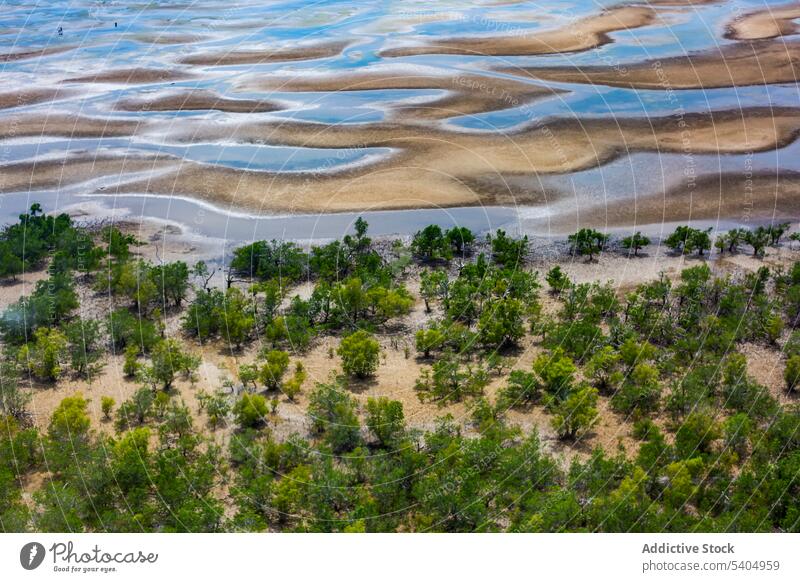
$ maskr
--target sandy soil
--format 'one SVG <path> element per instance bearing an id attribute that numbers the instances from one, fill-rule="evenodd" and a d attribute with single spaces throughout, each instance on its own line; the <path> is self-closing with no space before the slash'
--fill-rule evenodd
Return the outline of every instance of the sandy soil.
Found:
<path id="1" fill-rule="evenodd" d="M 521 30 L 511 35 L 487 37 L 469 37 L 438 40 L 433 43 L 421 46 L 399 47 L 382 51 L 380 56 L 393 57 L 432 54 L 448 54 L 504 56 L 537 55 L 585 51 L 613 41 L 607 33 L 646 26 L 654 23 L 658 17 L 656 11 L 649 7 L 640 5 L 613 8 L 591 16 L 574 21 L 560 28 L 542 32 Z"/>
<path id="2" fill-rule="evenodd" d="M 69 46 L 54 46 L 40 49 L 25 51 L 19 51 L 4 53 L 0 54 L 0 63 L 6 62 L 10 62 L 41 57 L 65 52 L 73 49 L 75 47 Z"/>
<path id="3" fill-rule="evenodd" d="M 725 35 L 728 38 L 747 41 L 767 39 L 795 34 L 799 31 L 798 24 L 793 21 L 800 18 L 800 4 L 791 4 L 783 6 L 770 7 L 747 14 L 735 20 L 729 25 Z"/>
<path id="4" fill-rule="evenodd" d="M 437 90 L 447 91 L 444 95 L 421 103 L 402 103 L 392 106 L 393 119 L 406 121 L 420 119 L 441 119 L 517 107 L 546 97 L 564 93 L 560 90 L 501 78 L 472 75 L 446 76 L 434 74 L 422 75 L 417 71 L 376 70 L 353 74 L 330 76 L 315 76 L 284 78 L 274 78 L 246 83 L 242 88 L 250 90 L 275 90 L 283 92 L 318 92 L 383 90 L 392 89 Z"/>
<path id="5" fill-rule="evenodd" d="M 181 58 L 179 63 L 202 66 L 218 66 L 256 64 L 318 59 L 330 57 L 337 55 L 347 46 L 347 42 L 330 42 L 307 46 L 269 50 L 241 50 L 216 53 L 202 53 Z"/>
<path id="6" fill-rule="evenodd" d="M 127 111 L 185 111 L 214 110 L 235 113 L 259 113 L 275 111 L 281 109 L 278 104 L 263 100 L 241 99 L 233 99 L 224 97 L 211 91 L 191 90 L 180 93 L 174 93 L 158 96 L 148 100 L 132 99 L 119 100 L 115 105 L 115 109 Z"/>
<path id="7" fill-rule="evenodd" d="M 184 163 L 173 173 L 123 186 L 121 192 L 179 193 L 259 210 L 332 211 L 488 204 L 510 195 L 504 176 L 568 173 L 604 164 L 626 153 L 641 151 L 685 153 L 687 145 L 692 153 L 745 152 L 767 150 L 792 142 L 800 129 L 798 110 L 751 109 L 746 111 L 716 112 L 712 115 L 686 115 L 680 122 L 674 118 L 561 120 L 502 136 L 491 134 L 469 134 L 432 128 L 423 133 L 412 127 L 389 124 L 365 126 L 333 126 L 305 123 L 237 126 L 222 134 L 218 125 L 205 135 L 202 128 L 186 137 L 193 139 L 262 139 L 269 143 L 299 146 L 348 148 L 389 147 L 396 151 L 391 156 L 373 164 L 335 173 L 278 174 L 246 171 Z M 539 200 L 538 193 L 529 201 L 521 191 L 518 204 Z"/>
<path id="8" fill-rule="evenodd" d="M 35 88 L 25 89 L 9 92 L 4 92 L 0 93 L 0 109 L 5 109 L 24 106 L 46 102 L 50 102 L 68 97 L 75 93 L 62 88 L 46 88 Z"/>
<path id="9" fill-rule="evenodd" d="M 130 68 L 132 69 L 121 69 L 100 71 L 93 74 L 67 79 L 63 82 L 70 83 L 98 83 L 121 84 L 139 84 L 162 83 L 166 82 L 184 80 L 192 78 L 192 75 L 187 72 L 171 69 Z"/>
<path id="10" fill-rule="evenodd" d="M 729 87 L 796 82 L 800 71 L 796 64 L 800 59 L 800 44 L 794 42 L 763 41 L 759 42 L 724 45 L 685 56 L 651 60 L 617 66 L 529 67 L 506 67 L 499 69 L 505 73 L 523 75 L 540 80 L 642 89 L 667 90 Z"/>

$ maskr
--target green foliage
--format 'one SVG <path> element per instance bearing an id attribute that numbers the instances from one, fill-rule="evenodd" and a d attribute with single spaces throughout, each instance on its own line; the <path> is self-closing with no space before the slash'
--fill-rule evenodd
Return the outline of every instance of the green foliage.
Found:
<path id="1" fill-rule="evenodd" d="M 621 244 L 623 248 L 633 251 L 633 256 L 638 256 L 638 251 L 652 243 L 648 237 L 637 231 L 636 233 L 622 239 Z"/>
<path id="2" fill-rule="evenodd" d="M 327 445 L 336 453 L 351 451 L 361 443 L 359 420 L 356 413 L 357 407 L 356 401 L 336 383 L 321 383 L 316 385 L 309 397 L 308 415 L 313 433 L 322 437 Z"/>
<path id="3" fill-rule="evenodd" d="M 103 354 L 103 338 L 101 332 L 101 326 L 99 320 L 89 319 L 85 320 L 77 319 L 64 325 L 63 329 L 67 342 L 67 349 L 69 354 L 70 364 L 73 371 L 80 376 L 89 379 L 99 372 L 103 365 L 101 361 Z"/>
<path id="4" fill-rule="evenodd" d="M 597 421 L 597 389 L 587 386 L 580 386 L 570 392 L 567 396 L 552 407 L 553 413 L 552 425 L 560 437 L 566 439 L 573 439 L 584 433 Z"/>
<path id="5" fill-rule="evenodd" d="M 577 369 L 572 359 L 563 354 L 563 350 L 557 349 L 549 354 L 542 354 L 533 362 L 533 370 L 538 384 L 547 394 L 560 400 L 564 399 L 572 389 Z"/>
<path id="6" fill-rule="evenodd" d="M 489 235 L 488 239 L 491 245 L 492 253 L 492 258 L 494 262 L 506 268 L 516 268 L 520 266 L 525 262 L 528 249 L 528 240 L 527 236 L 517 239 L 509 237 L 504 230 L 498 229 L 494 236 Z"/>
<path id="7" fill-rule="evenodd" d="M 574 253 L 581 256 L 586 255 L 591 260 L 595 254 L 599 253 L 603 250 L 609 239 L 609 236 L 593 229 L 583 228 L 578 231 L 574 234 L 568 236 L 568 240 Z"/>
<path id="8" fill-rule="evenodd" d="M 108 396 L 101 396 L 101 409 L 104 417 L 107 421 L 111 418 L 111 414 L 116 403 L 115 398 Z"/>
<path id="9" fill-rule="evenodd" d="M 405 431 L 405 422 L 402 404 L 384 397 L 378 398 L 369 398 L 366 407 L 367 416 L 366 423 L 371 434 L 382 447 L 393 447 L 403 438 Z"/>
<path id="10" fill-rule="evenodd" d="M 476 397 L 482 395 L 484 389 L 488 382 L 488 375 L 483 368 L 462 364 L 454 354 L 450 353 L 444 355 L 429 368 L 424 369 L 415 384 L 415 389 L 418 393 L 421 400 L 430 400 L 442 405 L 453 402 L 459 402 L 468 397 Z"/>
<path id="11" fill-rule="evenodd" d="M 701 230 L 686 226 L 679 226 L 671 235 L 664 240 L 666 246 L 676 252 L 691 254 L 695 252 L 702 256 L 706 250 L 710 250 L 711 246 L 711 242 L 710 233 L 712 229 Z"/>
<path id="12" fill-rule="evenodd" d="M 180 373 L 190 376 L 199 366 L 199 360 L 183 350 L 183 347 L 179 341 L 169 338 L 160 342 L 153 347 L 151 355 L 151 365 L 148 369 L 148 375 L 166 391 L 171 387 L 176 377 Z"/>
<path id="13" fill-rule="evenodd" d="M 546 276 L 546 280 L 550 287 L 553 294 L 558 295 L 572 286 L 572 284 L 568 276 L 561 270 L 560 266 L 556 265 L 549 270 Z"/>
<path id="14" fill-rule="evenodd" d="M 67 337 L 59 329 L 39 328 L 34 334 L 34 341 L 23 346 L 18 353 L 17 358 L 21 365 L 31 374 L 42 380 L 55 382 L 62 373 L 69 354 Z"/>
<path id="15" fill-rule="evenodd" d="M 344 338 L 336 351 L 341 358 L 343 371 L 347 374 L 359 378 L 365 378 L 374 375 L 379 363 L 380 346 L 373 336 L 364 330 L 360 330 Z"/>
<path id="16" fill-rule="evenodd" d="M 88 401 L 78 393 L 72 396 L 65 397 L 56 408 L 52 414 L 48 430 L 48 434 L 52 439 L 61 443 L 75 442 L 86 437 L 90 428 L 90 419 L 87 413 Z"/>
<path id="17" fill-rule="evenodd" d="M 784 378 L 788 391 L 795 391 L 800 381 L 800 356 L 792 356 L 787 360 L 784 372 Z"/>
<path id="18" fill-rule="evenodd" d="M 418 330 L 415 335 L 415 342 L 417 351 L 423 354 L 424 358 L 429 358 L 432 351 L 438 351 L 443 348 L 447 339 L 444 333 L 437 327 L 430 327 L 432 328 Z"/>
<path id="19" fill-rule="evenodd" d="M 308 256 L 295 244 L 291 242 L 271 240 L 273 241 L 258 241 L 234 250 L 230 267 L 233 272 L 242 277 L 249 279 L 258 279 L 264 281 L 272 279 L 280 280 L 282 286 L 299 280 L 307 273 L 308 263 Z"/>
<path id="20" fill-rule="evenodd" d="M 263 395 L 244 393 L 233 407 L 233 414 L 235 415 L 237 423 L 241 428 L 254 428 L 266 422 L 268 411 L 268 406 L 266 400 Z"/>
<path id="21" fill-rule="evenodd" d="M 437 225 L 429 225 L 422 230 L 417 232 L 412 239 L 411 248 L 414 255 L 418 258 L 424 261 L 429 261 L 439 259 L 450 259 L 452 255 L 451 244 L 445 236 L 441 228 Z"/>
<path id="22" fill-rule="evenodd" d="M 281 388 L 283 382 L 283 378 L 289 366 L 289 353 L 277 350 L 269 350 L 264 353 L 260 359 L 260 365 L 258 369 L 258 378 L 265 387 L 269 390 L 275 390 Z"/>

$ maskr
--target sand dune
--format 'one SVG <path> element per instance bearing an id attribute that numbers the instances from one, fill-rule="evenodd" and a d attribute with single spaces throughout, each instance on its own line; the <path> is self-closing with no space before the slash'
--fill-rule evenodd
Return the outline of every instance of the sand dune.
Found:
<path id="1" fill-rule="evenodd" d="M 145 100 L 139 99 L 126 99 L 115 103 L 115 109 L 126 111 L 184 111 L 215 110 L 236 113 L 258 113 L 275 111 L 281 109 L 280 105 L 268 101 L 245 99 L 230 99 L 210 91 L 194 90 L 184 92 L 168 94 Z"/>
<path id="2" fill-rule="evenodd" d="M 451 76 L 421 73 L 417 70 L 404 72 L 375 70 L 352 74 L 332 76 L 315 76 L 284 78 L 272 78 L 248 83 L 243 87 L 249 90 L 275 90 L 285 92 L 320 92 L 385 90 L 389 89 L 434 90 L 448 91 L 443 96 L 421 103 L 401 103 L 393 107 L 393 114 L 400 119 L 441 119 L 517 107 L 545 97 L 562 93 L 559 89 L 552 89 L 529 83 L 500 78 L 470 74 Z"/>
<path id="3" fill-rule="evenodd" d="M 758 42 L 726 45 L 684 56 L 644 61 L 617 67 L 607 66 L 541 67 L 500 68 L 502 72 L 527 76 L 531 78 L 549 81 L 586 84 L 595 84 L 638 89 L 681 89 L 716 88 L 796 82 L 800 73 L 800 42 L 762 41 Z"/>
<path id="4" fill-rule="evenodd" d="M 228 51 L 217 53 L 201 53 L 184 57 L 179 60 L 180 63 L 201 66 L 218 66 L 256 64 L 326 58 L 338 55 L 350 43 L 344 42 L 330 42 L 313 45 L 271 50 L 246 50 Z"/>
<path id="5" fill-rule="evenodd" d="M 595 15 L 580 19 L 556 29 L 545 31 L 528 31 L 521 29 L 515 34 L 487 37 L 469 37 L 438 40 L 422 46 L 398 47 L 382 51 L 380 56 L 393 57 L 433 54 L 447 54 L 505 56 L 538 55 L 584 51 L 612 42 L 607 33 L 646 26 L 655 22 L 657 18 L 657 12 L 649 6 L 624 6 L 607 10 Z"/>
<path id="6" fill-rule="evenodd" d="M 729 24 L 725 36 L 732 39 L 741 40 L 760 40 L 796 34 L 800 29 L 794 20 L 800 18 L 800 4 L 793 4 L 785 6 L 770 7 L 747 14 L 735 20 Z"/>
<path id="7" fill-rule="evenodd" d="M 132 69 L 121 69 L 102 71 L 95 74 L 66 79 L 65 82 L 80 83 L 102 83 L 125 84 L 142 84 L 159 83 L 189 79 L 193 76 L 185 72 L 171 69 L 130 68 Z"/>

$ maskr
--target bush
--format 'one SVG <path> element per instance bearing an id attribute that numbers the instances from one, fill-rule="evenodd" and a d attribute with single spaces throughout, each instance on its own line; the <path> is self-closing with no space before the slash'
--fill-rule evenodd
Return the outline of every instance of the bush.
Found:
<path id="1" fill-rule="evenodd" d="M 101 396 L 101 408 L 104 418 L 107 420 L 111 418 L 111 413 L 112 413 L 115 402 L 114 398 L 109 396 Z"/>
<path id="2" fill-rule="evenodd" d="M 262 395 L 245 393 L 241 397 L 234 405 L 233 410 L 237 422 L 241 428 L 254 428 L 265 422 L 269 408 L 266 400 Z"/>
<path id="3" fill-rule="evenodd" d="M 669 248 L 676 252 L 682 252 L 688 254 L 695 252 L 702 256 L 705 250 L 709 250 L 711 247 L 710 233 L 712 229 L 701 230 L 686 226 L 679 226 L 664 242 Z"/>
<path id="4" fill-rule="evenodd" d="M 792 356 L 787 361 L 784 373 L 784 378 L 787 388 L 790 392 L 797 390 L 798 384 L 800 384 L 800 356 Z"/>
<path id="5" fill-rule="evenodd" d="M 286 351 L 270 350 L 263 355 L 263 362 L 259 369 L 258 376 L 263 385 L 269 390 L 279 389 L 282 384 L 284 375 L 288 369 L 289 363 L 289 355 Z"/>
<path id="6" fill-rule="evenodd" d="M 337 351 L 342 360 L 342 368 L 346 374 L 360 378 L 365 378 L 374 375 L 379 363 L 380 346 L 373 336 L 364 330 L 360 330 L 344 338 Z"/>

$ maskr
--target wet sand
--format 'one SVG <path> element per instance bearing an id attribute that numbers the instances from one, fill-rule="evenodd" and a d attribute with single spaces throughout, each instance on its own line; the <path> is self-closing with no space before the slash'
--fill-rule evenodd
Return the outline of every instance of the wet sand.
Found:
<path id="1" fill-rule="evenodd" d="M 60 160 L 50 160 L 12 164 L 0 166 L 0 193 L 31 191 L 31 196 L 35 197 L 35 190 L 58 188 L 82 183 L 97 178 L 103 178 L 112 181 L 125 179 L 132 173 L 152 173 L 156 176 L 158 171 L 179 163 L 179 160 L 172 160 L 164 156 L 160 157 L 154 156 L 150 157 L 127 155 L 127 156 L 78 158 L 64 163 Z"/>
<path id="2" fill-rule="evenodd" d="M 209 91 L 192 90 L 181 93 L 173 93 L 146 100 L 136 99 L 124 99 L 115 104 L 116 110 L 141 112 L 148 111 L 190 111 L 213 110 L 234 113 L 259 113 L 277 111 L 283 107 L 270 101 L 246 99 L 231 99 Z"/>
<path id="3" fill-rule="evenodd" d="M 601 85 L 626 88 L 663 90 L 678 89 L 707 89 L 796 82 L 800 73 L 800 42 L 761 41 L 727 45 L 684 56 L 649 60 L 617 67 L 607 66 L 545 67 L 504 67 L 498 70 L 511 74 L 524 75 L 535 79 L 558 82 Z"/>
<path id="4" fill-rule="evenodd" d="M 52 101 L 73 95 L 74 93 L 62 88 L 33 88 L 0 93 L 0 109 L 7 109 Z"/>
<path id="5" fill-rule="evenodd" d="M 631 200 L 615 202 L 602 206 L 579 206 L 573 215 L 565 214 L 554 219 L 551 224 L 556 232 L 573 232 L 578 224 L 582 227 L 613 227 L 653 225 L 694 220 L 733 220 L 741 223 L 796 219 L 800 214 L 800 173 L 782 171 L 778 176 L 774 172 L 756 174 L 751 177 L 729 174 L 701 177 L 692 189 L 683 186 L 674 188 L 664 193 L 637 197 Z"/>
<path id="6" fill-rule="evenodd" d="M 70 83 L 102 83 L 125 84 L 143 84 L 160 83 L 190 79 L 192 75 L 183 71 L 164 69 L 136 68 L 122 69 L 102 71 L 95 74 L 66 79 L 65 82 Z"/>
<path id="7" fill-rule="evenodd" d="M 749 13 L 733 21 L 728 27 L 725 37 L 737 40 L 759 40 L 791 35 L 800 31 L 800 27 L 794 20 L 800 18 L 800 3 L 783 6 L 771 7 Z"/>
<path id="8" fill-rule="evenodd" d="M 430 74 L 421 74 L 417 71 L 378 70 L 370 72 L 332 76 L 315 76 L 284 78 L 274 78 L 246 83 L 243 88 L 250 90 L 274 90 L 284 92 L 319 92 L 397 90 L 437 90 L 448 91 L 442 96 L 419 103 L 403 103 L 392 106 L 394 116 L 400 119 L 441 119 L 517 107 L 546 97 L 563 93 L 563 91 L 529 83 L 506 79 L 469 74 L 454 76 Z"/>
<path id="9" fill-rule="evenodd" d="M 135 121 L 105 119 L 75 115 L 52 114 L 48 115 L 36 114 L 38 115 L 20 115 L 8 118 L 4 123 L 0 123 L 0 139 L 47 136 L 60 137 L 85 138 L 120 137 L 129 136 L 135 133 L 141 124 Z"/>
<path id="10" fill-rule="evenodd" d="M 0 63 L 12 62 L 57 54 L 65 52 L 73 49 L 73 46 L 54 46 L 35 50 L 10 52 L 0 54 Z"/>
<path id="11" fill-rule="evenodd" d="M 344 42 L 330 42 L 313 45 L 291 48 L 287 48 L 272 50 L 241 50 L 216 53 L 202 53 L 181 58 L 178 62 L 198 66 L 220 66 L 258 64 L 318 59 L 330 57 L 338 55 L 350 43 Z"/>
<path id="12" fill-rule="evenodd" d="M 792 142 L 800 131 L 800 109 L 771 110 L 763 108 L 686 116 L 681 121 L 671 117 L 611 121 L 598 119 L 557 121 L 504 136 L 461 133 L 432 128 L 424 133 L 403 125 L 379 124 L 371 127 L 289 123 L 275 126 L 252 124 L 229 129 L 225 134 L 191 134 L 192 139 L 261 139 L 273 144 L 329 148 L 393 147 L 394 154 L 374 163 L 332 173 L 310 172 L 296 174 L 247 171 L 185 163 L 178 169 L 155 179 L 129 183 L 118 190 L 124 193 L 183 194 L 213 201 L 222 206 L 246 207 L 258 211 L 337 211 L 493 204 L 510 196 L 505 176 L 531 176 L 569 173 L 603 165 L 623 155 L 638 152 L 684 153 L 742 153 L 772 150 Z M 524 197 L 516 203 L 537 203 Z"/>
<path id="13" fill-rule="evenodd" d="M 638 5 L 614 8 L 575 21 L 560 28 L 547 31 L 528 31 L 521 29 L 515 34 L 487 37 L 468 37 L 437 40 L 433 43 L 421 46 L 397 47 L 382 51 L 380 55 L 386 57 L 395 57 L 434 54 L 505 56 L 539 55 L 585 51 L 608 43 L 612 40 L 608 33 L 637 28 L 653 24 L 657 19 L 657 12 L 650 7 Z"/>

